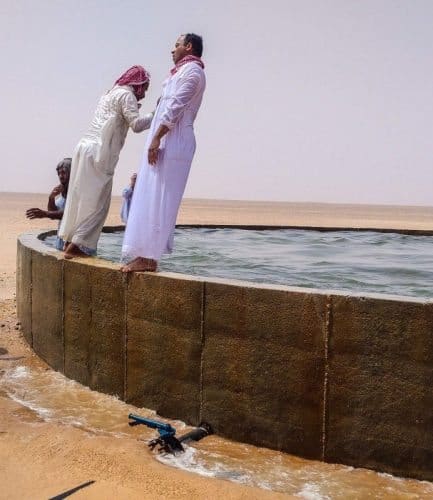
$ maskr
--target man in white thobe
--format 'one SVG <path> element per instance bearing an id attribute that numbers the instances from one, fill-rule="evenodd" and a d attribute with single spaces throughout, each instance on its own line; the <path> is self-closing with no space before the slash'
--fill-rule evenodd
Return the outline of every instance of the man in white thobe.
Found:
<path id="1" fill-rule="evenodd" d="M 194 34 L 180 35 L 175 44 L 172 54 L 175 65 L 170 75 L 163 85 L 163 90 L 152 122 L 145 149 L 145 154 L 137 179 L 131 206 L 122 249 L 123 258 L 130 262 L 121 268 L 124 272 L 139 271 L 156 271 L 158 262 L 164 253 L 171 253 L 177 215 L 185 188 L 196 146 L 193 125 L 201 103 L 206 83 L 203 63 L 201 59 L 203 46 L 201 37 Z"/>
<path id="2" fill-rule="evenodd" d="M 143 99 L 148 88 L 150 79 L 149 73 L 141 66 L 136 65 L 127 70 L 115 83 L 114 87 L 100 99 L 90 127 L 75 149 L 73 156 L 67 201 L 58 234 L 65 242 L 65 258 L 84 257 L 96 254 L 97 245 L 110 205 L 114 171 L 129 128 L 138 133 L 150 127 L 153 113 L 140 118 L 138 101 Z"/>

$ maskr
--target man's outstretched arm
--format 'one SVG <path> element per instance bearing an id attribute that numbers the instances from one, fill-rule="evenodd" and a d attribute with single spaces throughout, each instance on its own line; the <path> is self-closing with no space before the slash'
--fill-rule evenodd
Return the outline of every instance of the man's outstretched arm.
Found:
<path id="1" fill-rule="evenodd" d="M 63 214 L 63 210 L 44 210 L 37 208 L 31 208 L 26 211 L 26 217 L 30 219 L 48 218 L 54 220 L 58 220 L 62 219 Z"/>

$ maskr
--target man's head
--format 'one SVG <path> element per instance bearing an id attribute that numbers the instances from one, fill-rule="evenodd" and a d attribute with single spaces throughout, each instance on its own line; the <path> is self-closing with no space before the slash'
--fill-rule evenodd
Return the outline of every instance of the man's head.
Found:
<path id="1" fill-rule="evenodd" d="M 126 71 L 116 80 L 115 84 L 120 85 L 128 85 L 132 87 L 135 97 L 139 100 L 143 99 L 147 90 L 148 90 L 150 82 L 150 74 L 143 67 L 139 65 L 135 65 L 130 68 Z"/>
<path id="2" fill-rule="evenodd" d="M 149 86 L 149 82 L 147 82 L 147 83 L 139 85 L 132 85 L 133 91 L 137 101 L 139 101 L 144 98 L 147 90 L 148 90 Z"/>
<path id="3" fill-rule="evenodd" d="M 172 51 L 172 55 L 173 61 L 176 64 L 182 59 L 186 56 L 191 55 L 198 57 L 202 57 L 203 47 L 203 43 L 202 38 L 198 35 L 192 33 L 188 33 L 180 36 L 177 40 L 174 47 Z"/>
<path id="4" fill-rule="evenodd" d="M 72 159 L 70 158 L 65 158 L 61 161 L 60 161 L 56 168 L 57 174 L 60 182 L 63 186 L 67 186 L 69 182 L 71 163 Z"/>

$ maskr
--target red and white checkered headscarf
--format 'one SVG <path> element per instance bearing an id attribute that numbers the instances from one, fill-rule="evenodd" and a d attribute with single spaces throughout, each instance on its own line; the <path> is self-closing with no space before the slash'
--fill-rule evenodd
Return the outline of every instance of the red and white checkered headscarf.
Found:
<path id="1" fill-rule="evenodd" d="M 141 65 L 135 65 L 130 68 L 124 73 L 122 74 L 118 80 L 116 80 L 115 85 L 126 85 L 137 86 L 142 85 L 150 81 L 150 75 Z"/>
<path id="2" fill-rule="evenodd" d="M 177 72 L 179 68 L 186 64 L 190 62 L 194 62 L 200 65 L 203 70 L 204 68 L 204 64 L 200 57 L 199 57 L 192 55 L 186 55 L 186 56 L 176 63 L 176 64 L 170 71 L 171 75 L 173 75 Z"/>

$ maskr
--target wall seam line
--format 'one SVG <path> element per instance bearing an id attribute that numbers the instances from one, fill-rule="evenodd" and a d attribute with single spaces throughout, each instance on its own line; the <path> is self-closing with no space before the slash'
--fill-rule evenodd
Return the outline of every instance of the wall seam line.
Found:
<path id="1" fill-rule="evenodd" d="M 321 460 L 325 461 L 328 436 L 328 413 L 329 377 L 329 340 L 332 328 L 332 296 L 327 296 L 326 311 L 324 346 L 324 371 L 323 394 L 322 432 L 322 439 Z"/>
<path id="2" fill-rule="evenodd" d="M 124 354 L 123 358 L 124 364 L 124 373 L 123 396 L 123 400 L 126 401 L 127 393 L 127 355 L 128 333 L 128 306 L 127 299 L 129 287 L 129 273 L 123 273 L 125 281 L 124 292 L 124 312 L 125 316 L 124 325 L 124 342 L 123 346 L 124 350 Z"/>
<path id="3" fill-rule="evenodd" d="M 65 262 L 63 258 L 62 263 L 62 332 L 63 354 L 63 360 L 62 373 L 65 374 L 65 358 L 66 360 L 65 352 L 66 348 L 65 335 Z"/>
<path id="4" fill-rule="evenodd" d="M 205 337 L 204 326 L 205 306 L 206 286 L 206 282 L 203 282 L 201 298 L 201 317 L 200 334 L 201 338 L 200 357 L 200 369 L 199 392 L 199 420 L 198 424 L 202 421 L 203 403 L 203 382 L 204 350 Z"/>
<path id="5" fill-rule="evenodd" d="M 86 362 L 87 374 L 88 386 L 93 390 L 95 390 L 94 385 L 92 379 L 92 373 L 97 373 L 97 363 L 95 366 L 91 366 L 91 352 L 94 348 L 93 347 L 93 336 L 94 338 L 93 329 L 93 306 L 94 308 L 93 299 L 93 277 L 89 268 L 86 268 L 86 271 L 88 278 L 90 286 L 89 287 L 89 324 L 88 326 L 89 330 L 87 350 L 87 357 Z"/>
<path id="6" fill-rule="evenodd" d="M 31 341 L 31 345 L 32 351 L 34 346 L 33 325 L 33 251 L 29 249 L 30 255 L 30 329 Z"/>

